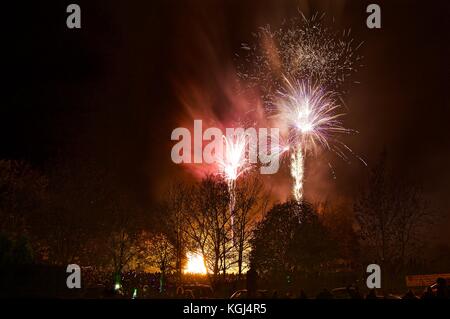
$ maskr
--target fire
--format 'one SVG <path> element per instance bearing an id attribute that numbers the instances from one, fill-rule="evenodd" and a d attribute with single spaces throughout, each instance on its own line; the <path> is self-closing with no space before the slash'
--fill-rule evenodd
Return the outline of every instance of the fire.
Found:
<path id="1" fill-rule="evenodd" d="M 204 259 L 202 255 L 198 253 L 191 252 L 187 252 L 187 262 L 186 266 L 184 270 L 184 273 L 198 274 L 207 274 L 207 271 L 204 263 Z"/>

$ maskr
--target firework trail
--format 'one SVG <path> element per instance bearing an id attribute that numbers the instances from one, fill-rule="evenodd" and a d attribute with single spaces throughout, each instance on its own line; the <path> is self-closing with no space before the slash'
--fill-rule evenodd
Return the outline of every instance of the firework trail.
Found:
<path id="1" fill-rule="evenodd" d="M 224 144 L 224 151 L 221 157 L 218 158 L 217 162 L 219 167 L 219 171 L 227 183 L 230 199 L 229 205 L 230 215 L 230 220 L 233 239 L 234 239 L 234 214 L 236 202 L 236 182 L 238 178 L 252 168 L 253 165 L 251 164 L 249 159 L 246 155 L 251 146 L 245 132 L 239 130 L 230 136 L 223 136 Z"/>
<path id="2" fill-rule="evenodd" d="M 294 147 L 291 156 L 291 175 L 294 179 L 293 186 L 293 194 L 295 201 L 300 202 L 303 198 L 303 188 L 304 166 L 304 156 L 301 147 Z"/>

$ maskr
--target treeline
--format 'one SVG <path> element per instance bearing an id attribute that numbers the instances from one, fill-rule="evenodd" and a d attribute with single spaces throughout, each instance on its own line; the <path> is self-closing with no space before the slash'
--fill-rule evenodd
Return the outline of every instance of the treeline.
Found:
<path id="1" fill-rule="evenodd" d="M 234 209 L 231 213 L 228 184 L 220 177 L 211 175 L 193 183 L 174 183 L 166 190 L 158 203 L 148 207 L 139 203 L 129 192 L 120 187 L 117 177 L 108 170 L 84 163 L 82 167 L 70 168 L 63 165 L 55 165 L 50 173 L 42 174 L 24 161 L 0 160 L 0 267 L 7 267 L 16 264 L 36 263 L 64 266 L 72 262 L 114 275 L 119 282 L 122 273 L 130 271 L 157 271 L 161 273 L 161 290 L 166 275 L 171 274 L 181 282 L 188 252 L 196 252 L 203 256 L 210 283 L 214 286 L 226 279 L 226 274 L 235 273 L 239 276 L 254 268 L 263 283 L 274 286 L 311 285 L 322 283 L 324 278 L 342 276 L 344 281 L 356 280 L 365 274 L 365 264 L 376 263 L 382 266 L 384 286 L 402 285 L 406 273 L 438 272 L 450 266 L 449 259 L 441 256 L 445 247 L 435 252 L 427 236 L 432 230 L 432 223 L 435 219 L 423 197 L 421 189 L 414 184 L 403 181 L 389 171 L 385 155 L 374 168 L 352 206 L 327 203 L 316 205 L 295 202 L 277 203 L 269 207 L 270 198 L 257 174 L 248 174 L 236 183 Z"/>

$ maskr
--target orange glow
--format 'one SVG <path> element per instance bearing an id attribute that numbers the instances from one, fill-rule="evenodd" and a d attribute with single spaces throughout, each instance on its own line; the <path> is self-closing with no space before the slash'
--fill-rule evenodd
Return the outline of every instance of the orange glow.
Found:
<path id="1" fill-rule="evenodd" d="M 188 252 L 187 255 L 187 263 L 183 273 L 200 274 L 207 274 L 207 271 L 204 264 L 204 260 L 202 255 L 198 253 Z"/>

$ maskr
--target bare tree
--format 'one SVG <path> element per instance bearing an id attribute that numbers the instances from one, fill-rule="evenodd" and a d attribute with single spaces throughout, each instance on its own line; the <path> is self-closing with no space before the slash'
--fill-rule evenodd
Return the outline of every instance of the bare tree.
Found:
<path id="1" fill-rule="evenodd" d="M 171 186 L 168 190 L 165 195 L 164 201 L 160 208 L 160 216 L 157 217 L 163 222 L 158 223 L 161 225 L 161 233 L 163 233 L 171 243 L 174 249 L 175 261 L 175 269 L 177 276 L 177 280 L 181 282 L 182 271 L 186 258 L 186 253 L 188 242 L 186 231 L 187 224 L 186 221 L 186 216 L 190 203 L 190 190 L 186 184 L 178 183 Z"/>
<path id="2" fill-rule="evenodd" d="M 128 231 L 124 227 L 112 232 L 109 239 L 108 243 L 109 253 L 111 257 L 112 264 L 115 274 L 121 274 L 131 261 L 138 253 L 137 244 L 136 239 L 134 234 Z"/>
<path id="3" fill-rule="evenodd" d="M 114 184 L 116 177 L 105 169 L 99 169 L 90 161 L 86 161 L 75 167 L 69 165 L 63 161 L 58 161 L 53 164 L 53 169 L 49 177 L 49 199 L 45 211 L 40 216 L 40 223 L 35 225 L 39 232 L 39 241 L 42 245 L 43 253 L 48 256 L 47 262 L 65 265 L 71 262 L 94 265 L 101 261 L 104 250 L 104 246 L 94 253 L 93 247 L 106 243 L 109 234 L 101 236 L 105 230 L 112 231 L 112 226 L 119 212 L 130 214 L 131 208 L 125 204 L 122 197 Z"/>
<path id="4" fill-rule="evenodd" d="M 255 224 L 255 216 L 262 211 L 261 210 L 266 208 L 264 204 L 265 200 L 262 195 L 262 182 L 255 176 L 246 179 L 237 184 L 236 195 L 236 202 L 234 215 L 233 236 L 234 249 L 235 249 L 237 257 L 236 263 L 237 262 L 238 273 L 240 276 L 243 272 L 245 264 L 248 264 L 248 259 L 251 245 L 250 240 Z"/>
<path id="5" fill-rule="evenodd" d="M 150 237 L 148 241 L 145 242 L 146 248 L 146 254 L 149 260 L 149 264 L 159 269 L 159 270 L 163 275 L 175 268 L 175 261 L 176 259 L 175 248 L 169 239 L 163 234 L 159 233 Z"/>
<path id="6" fill-rule="evenodd" d="M 231 232 L 229 223 L 230 219 L 228 212 L 228 206 L 229 196 L 226 183 L 217 177 L 213 176 L 208 176 L 192 189 L 190 196 L 190 207 L 186 219 L 187 224 L 186 233 L 193 242 L 195 246 L 203 255 L 205 262 L 205 266 L 209 271 L 212 276 L 211 281 L 215 285 L 221 269 L 226 269 L 224 265 L 232 250 L 231 239 Z M 224 242 L 228 243 L 224 246 Z"/>
<path id="7" fill-rule="evenodd" d="M 140 247 L 139 260 L 147 265 L 157 268 L 161 272 L 160 281 L 160 292 L 164 292 L 165 281 L 166 275 L 176 267 L 176 250 L 171 241 L 163 233 L 151 234 L 147 232 L 142 232 L 139 247 Z"/>
<path id="8" fill-rule="evenodd" d="M 394 228 L 397 230 L 394 234 L 394 238 L 398 244 L 396 263 L 398 271 L 402 271 L 407 265 L 408 259 L 413 258 L 419 253 L 424 244 L 426 229 L 432 222 L 432 213 L 428 205 L 428 202 L 424 199 L 421 187 L 414 184 L 409 184 L 401 182 L 396 185 L 397 189 L 394 193 L 398 194 L 394 209 L 397 213 L 394 222 Z"/>
<path id="9" fill-rule="evenodd" d="M 109 220 L 105 225 L 105 230 L 103 234 L 106 238 L 105 239 L 107 255 L 107 260 L 110 266 L 112 266 L 115 276 L 121 276 L 122 272 L 130 267 L 135 260 L 139 257 L 142 249 L 140 236 L 142 231 L 138 225 L 140 224 L 137 212 L 138 208 L 132 205 L 128 199 L 118 194 L 116 198 L 111 199 L 110 212 Z"/>
<path id="10" fill-rule="evenodd" d="M 400 180 L 398 176 L 392 175 L 387 168 L 387 158 L 384 152 L 380 161 L 374 168 L 370 175 L 368 185 L 356 202 L 354 208 L 366 254 L 368 258 L 381 264 L 389 273 L 396 274 L 404 269 L 406 260 L 414 255 L 414 250 L 420 242 L 423 227 L 430 224 L 430 212 L 422 195 L 419 187 L 412 182 L 408 183 Z"/>
<path id="11" fill-rule="evenodd" d="M 332 239 L 336 242 L 339 256 L 341 265 L 353 269 L 358 266 L 360 249 L 359 244 L 354 213 L 351 204 L 346 202 L 331 202 L 327 201 L 319 205 L 318 212 L 321 216 L 321 219 L 326 228 L 327 228 Z"/>
<path id="12" fill-rule="evenodd" d="M 39 220 L 37 217 L 41 211 L 44 204 L 48 202 L 48 179 L 33 168 L 26 162 L 13 160 L 0 160 L 0 230 L 7 233 L 12 236 L 28 234 L 32 223 Z"/>

